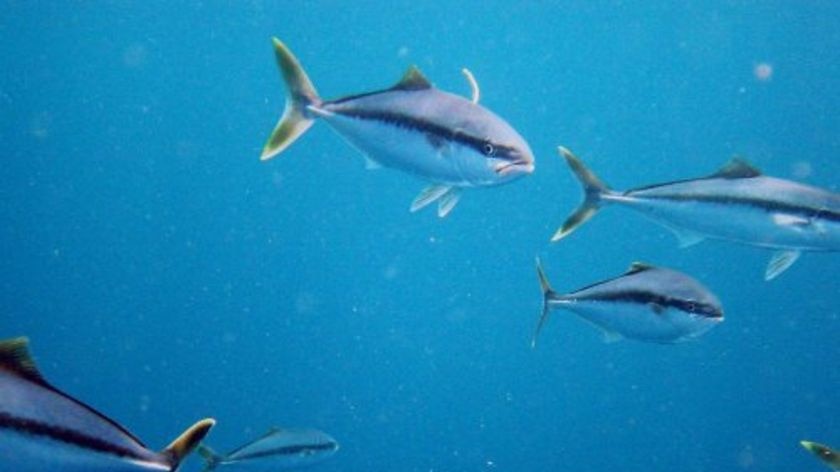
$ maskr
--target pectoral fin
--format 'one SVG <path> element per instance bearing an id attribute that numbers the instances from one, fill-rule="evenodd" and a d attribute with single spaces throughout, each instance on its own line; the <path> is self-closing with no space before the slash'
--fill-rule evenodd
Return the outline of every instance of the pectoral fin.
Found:
<path id="1" fill-rule="evenodd" d="M 650 302 L 649 305 L 651 309 L 654 313 L 658 315 L 662 315 L 665 312 L 666 308 L 662 304 L 655 302 Z"/>
<path id="2" fill-rule="evenodd" d="M 430 185 L 423 189 L 412 202 L 410 209 L 411 212 L 416 212 L 439 199 L 452 189 L 452 187 L 447 185 Z"/>
<path id="3" fill-rule="evenodd" d="M 773 221 L 776 225 L 780 226 L 791 227 L 802 227 L 807 226 L 812 222 L 808 218 L 801 216 L 781 213 L 773 214 Z"/>
<path id="4" fill-rule="evenodd" d="M 624 338 L 620 334 L 614 331 L 602 330 L 604 335 L 603 339 L 605 343 L 610 344 L 615 343 L 622 340 Z"/>
<path id="5" fill-rule="evenodd" d="M 783 251 L 778 251 L 773 254 L 769 262 L 765 272 L 765 281 L 769 281 L 775 278 L 794 264 L 801 254 L 801 252 L 796 250 L 781 250 Z"/>
<path id="6" fill-rule="evenodd" d="M 704 236 L 698 233 L 680 228 L 670 227 L 669 228 L 674 234 L 678 240 L 679 248 L 686 248 L 697 244 L 703 241 L 705 238 Z"/>
<path id="7" fill-rule="evenodd" d="M 378 162 L 367 156 L 364 156 L 365 160 L 365 168 L 368 170 L 377 170 L 382 168 L 382 165 L 378 163 Z"/>

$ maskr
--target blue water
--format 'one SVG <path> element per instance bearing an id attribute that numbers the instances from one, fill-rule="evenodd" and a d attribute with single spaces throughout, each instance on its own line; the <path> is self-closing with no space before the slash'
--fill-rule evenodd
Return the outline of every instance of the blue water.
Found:
<path id="1" fill-rule="evenodd" d="M 577 152 L 607 182 L 619 189 L 711 173 L 735 153 L 747 158 L 767 173 L 838 191 L 840 168 L 840 7 L 830 2 L 698 2 L 693 6 L 655 6 L 653 2 L 568 2 L 515 6 L 509 2 L 220 2 L 10 2 L 0 17 L 0 142 L 4 143 L 0 182 L 0 337 L 28 335 L 41 370 L 52 383 L 114 417 L 155 448 L 162 447 L 196 419 L 212 415 L 220 421 L 206 442 L 225 451 L 275 426 L 318 427 L 339 439 L 343 449 L 312 471 L 804 471 L 825 469 L 798 446 L 800 438 L 840 445 L 839 255 L 808 254 L 772 284 L 761 279 L 770 252 L 713 241 L 680 251 L 669 232 L 626 210 L 609 208 L 560 244 L 547 240 L 581 198 L 578 185 L 554 150 L 560 143 Z M 265 164 L 257 158 L 284 105 L 284 93 L 269 38 L 281 37 L 299 57 L 322 96 L 333 97 L 390 86 L 413 63 L 442 89 L 469 94 L 459 68 L 469 66 L 481 86 L 483 104 L 504 117 L 526 137 L 537 157 L 537 173 L 504 187 L 467 192 L 448 219 L 406 210 L 423 183 L 396 171 L 365 171 L 362 158 L 321 122 L 283 155 Z M 628 341 L 605 345 L 598 332 L 572 315 L 556 312 L 534 351 L 528 347 L 541 302 L 532 260 L 539 254 L 556 289 L 567 290 L 620 273 L 635 259 L 680 269 L 699 279 L 723 299 L 727 321 L 694 343 L 665 346 Z M 200 459 L 193 457 L 183 470 L 200 470 Z"/>

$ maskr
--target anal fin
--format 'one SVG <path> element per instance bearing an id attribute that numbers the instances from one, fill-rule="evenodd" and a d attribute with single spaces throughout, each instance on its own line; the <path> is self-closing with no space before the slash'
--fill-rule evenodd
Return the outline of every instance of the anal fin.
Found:
<path id="1" fill-rule="evenodd" d="M 447 216 L 454 208 L 460 199 L 461 195 L 461 189 L 453 187 L 438 199 L 438 216 L 442 218 Z"/>
<path id="2" fill-rule="evenodd" d="M 802 253 L 797 250 L 780 250 L 773 254 L 767 266 L 765 273 L 765 281 L 769 281 L 777 277 L 795 263 Z"/>

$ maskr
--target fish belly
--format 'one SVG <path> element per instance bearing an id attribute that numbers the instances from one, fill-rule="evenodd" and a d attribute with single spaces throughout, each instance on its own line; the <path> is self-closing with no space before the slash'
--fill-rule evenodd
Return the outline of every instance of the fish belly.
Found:
<path id="1" fill-rule="evenodd" d="M 130 461 L 114 456 L 85 449 L 44 437 L 24 434 L 8 429 L 0 429 L 0 471 L 29 472 L 95 472 L 99 471 L 118 472 L 170 471 L 169 467 L 161 464 Z"/>
<path id="2" fill-rule="evenodd" d="M 786 248 L 815 251 L 833 251 L 840 250 L 840 224 L 832 221 L 815 218 L 807 218 L 800 215 L 768 210 L 755 206 L 734 203 L 729 204 L 683 201 L 628 199 L 619 202 L 668 227 L 686 230 L 709 238 L 726 240 L 756 246 L 772 248 Z"/>
<path id="3" fill-rule="evenodd" d="M 272 455 L 256 458 L 247 458 L 240 460 L 224 460 L 219 464 L 219 468 L 225 471 L 262 472 L 276 472 L 280 470 L 294 470 L 312 465 L 322 461 L 333 454 L 331 453 L 316 454 L 306 455 Z"/>
<path id="4" fill-rule="evenodd" d="M 335 114 L 323 118 L 340 136 L 367 157 L 386 167 L 397 169 L 435 183 L 463 187 L 492 185 L 501 183 L 499 177 L 490 167 L 484 157 L 470 148 L 455 142 L 414 129 L 374 120 L 356 118 Z"/>
<path id="5" fill-rule="evenodd" d="M 645 305 L 617 302 L 593 301 L 579 301 L 567 307 L 583 318 L 608 333 L 616 333 L 626 338 L 649 342 L 662 343 L 676 343 L 699 336 L 714 326 L 715 322 L 709 319 L 692 315 L 669 308 L 657 314 L 650 306 Z"/>

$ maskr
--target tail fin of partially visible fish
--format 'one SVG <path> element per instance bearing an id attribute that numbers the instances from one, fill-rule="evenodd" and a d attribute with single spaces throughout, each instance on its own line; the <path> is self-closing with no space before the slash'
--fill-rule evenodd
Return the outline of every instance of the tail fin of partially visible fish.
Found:
<path id="1" fill-rule="evenodd" d="M 536 268 L 538 277 L 543 295 L 543 302 L 542 311 L 531 342 L 531 347 L 535 348 L 537 339 L 544 325 L 548 319 L 550 312 L 550 301 L 557 297 L 557 293 L 552 289 L 541 265 L 540 259 L 536 257 Z"/>
<path id="2" fill-rule="evenodd" d="M 295 56 L 279 39 L 273 38 L 276 59 L 287 88 L 286 103 L 283 114 L 263 149 L 260 159 L 267 160 L 277 155 L 288 147 L 314 123 L 314 119 L 308 114 L 307 107 L 312 104 L 318 105 L 321 101 L 314 87 Z"/>
<path id="3" fill-rule="evenodd" d="M 584 192 L 584 200 L 580 205 L 566 220 L 553 236 L 550 241 L 555 242 L 567 236 L 580 226 L 589 220 L 600 208 L 603 195 L 610 193 L 611 191 L 608 186 L 604 183 L 589 169 L 585 165 L 579 158 L 566 148 L 561 146 L 559 149 L 561 156 L 565 158 L 569 166 L 582 185 Z"/>
<path id="4" fill-rule="evenodd" d="M 224 458 L 209 447 L 202 444 L 200 444 L 197 449 L 197 453 L 204 459 L 205 463 L 203 470 L 205 472 L 213 470 L 219 465 Z"/>
<path id="5" fill-rule="evenodd" d="M 179 465 L 183 460 L 187 456 L 196 448 L 215 424 L 215 420 L 207 418 L 196 423 L 184 432 L 162 451 L 162 454 L 169 458 L 169 462 L 171 465 L 171 470 L 177 470 Z"/>

